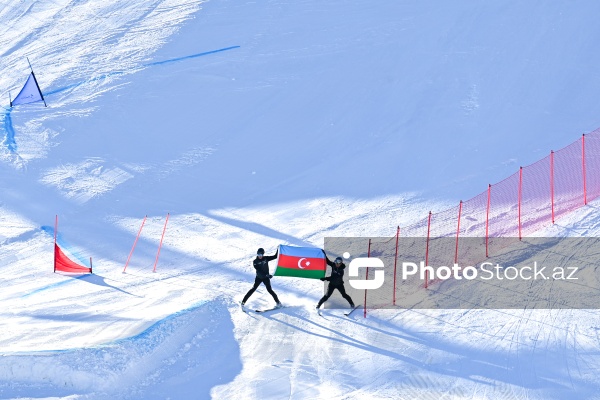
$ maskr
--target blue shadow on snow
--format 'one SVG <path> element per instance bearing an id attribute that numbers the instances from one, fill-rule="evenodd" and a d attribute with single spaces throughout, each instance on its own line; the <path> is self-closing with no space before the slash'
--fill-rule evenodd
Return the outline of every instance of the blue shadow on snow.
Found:
<path id="1" fill-rule="evenodd" d="M 241 46 L 237 45 L 228 47 L 190 55 L 166 60 L 143 64 L 139 69 L 146 67 L 150 67 L 168 64 L 187 60 L 238 48 Z M 15 153 L 17 148 L 14 129 L 12 125 L 12 120 L 10 114 L 13 108 L 5 108 L 5 111 L 3 120 L 6 133 L 4 143 L 11 153 Z M 51 95 L 75 88 L 84 84 L 101 80 L 114 76 L 122 75 L 131 71 L 115 71 L 90 79 L 46 92 L 44 94 L 46 98 Z"/>

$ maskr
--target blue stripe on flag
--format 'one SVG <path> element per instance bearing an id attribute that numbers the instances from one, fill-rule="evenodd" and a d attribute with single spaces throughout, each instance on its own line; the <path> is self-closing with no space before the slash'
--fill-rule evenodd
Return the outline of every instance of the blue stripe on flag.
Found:
<path id="1" fill-rule="evenodd" d="M 322 249 L 310 247 L 301 247 L 281 245 L 279 247 L 279 255 L 285 255 L 297 257 L 320 258 L 324 259 L 324 255 Z"/>

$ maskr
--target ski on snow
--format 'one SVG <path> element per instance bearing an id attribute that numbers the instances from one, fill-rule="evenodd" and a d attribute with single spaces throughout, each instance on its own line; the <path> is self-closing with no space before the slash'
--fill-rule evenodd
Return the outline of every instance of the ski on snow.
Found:
<path id="1" fill-rule="evenodd" d="M 362 305 L 356 305 L 356 306 L 349 311 L 349 312 L 343 314 L 346 316 L 350 316 L 355 310 L 361 306 Z"/>
<path id="2" fill-rule="evenodd" d="M 271 311 L 283 308 L 286 306 L 275 306 L 275 307 L 267 309 L 260 310 L 258 309 L 255 310 L 256 313 L 262 313 Z"/>
<path id="3" fill-rule="evenodd" d="M 255 311 L 256 313 L 260 313 L 267 312 L 279 309 L 286 307 L 282 305 L 281 306 L 277 306 L 267 309 L 261 309 L 263 310 L 257 309 Z M 241 308 L 243 312 L 247 313 L 250 311 L 245 305 L 240 303 Z"/>
<path id="4" fill-rule="evenodd" d="M 348 311 L 349 312 L 344 312 L 345 317 L 346 316 L 350 316 L 357 308 L 361 307 L 361 305 L 358 305 L 356 306 Z M 325 316 L 321 313 L 321 309 L 317 309 L 317 314 L 322 317 L 325 318 Z"/>

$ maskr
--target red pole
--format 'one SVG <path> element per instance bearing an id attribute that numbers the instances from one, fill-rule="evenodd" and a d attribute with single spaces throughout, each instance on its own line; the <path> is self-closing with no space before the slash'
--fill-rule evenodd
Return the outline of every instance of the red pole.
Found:
<path id="1" fill-rule="evenodd" d="M 552 224 L 556 223 L 555 222 L 554 211 L 554 153 L 555 152 L 551 151 L 550 158 L 550 177 L 551 199 L 551 216 Z"/>
<path id="2" fill-rule="evenodd" d="M 144 218 L 142 223 L 135 240 L 132 248 L 127 259 L 126 263 L 124 267 L 123 273 L 125 273 L 127 267 L 134 250 L 134 249 L 139 238 L 143 227 L 145 223 L 147 216 L 147 214 Z"/>
<path id="3" fill-rule="evenodd" d="M 92 266 L 92 257 L 90 257 L 90 273 L 94 273 L 91 271 L 93 271 Z"/>
<path id="4" fill-rule="evenodd" d="M 582 137 L 582 163 L 583 183 L 583 184 L 584 205 L 587 205 L 587 194 L 586 175 L 585 154 L 585 134 L 583 134 Z"/>
<path id="5" fill-rule="evenodd" d="M 161 239 L 156 257 L 155 263 L 154 265 L 153 272 L 156 272 L 156 268 L 160 252 L 162 245 L 167 224 L 169 218 L 169 214 L 168 212 L 166 219 L 162 234 Z"/>
<path id="6" fill-rule="evenodd" d="M 55 220 L 54 239 L 54 250 L 53 248 L 54 256 L 54 274 L 56 270 L 56 249 L 57 243 L 56 245 L 57 235 L 58 217 L 56 214 Z"/>
<path id="7" fill-rule="evenodd" d="M 489 236 L 489 215 L 490 209 L 491 193 L 491 189 L 492 185 L 490 184 L 489 183 L 488 188 L 487 204 L 486 219 L 486 235 L 485 233 L 486 239 L 486 258 L 490 257 L 489 256 L 488 252 Z"/>
<path id="8" fill-rule="evenodd" d="M 454 262 L 457 263 L 458 261 L 458 246 L 459 240 L 460 224 L 461 216 L 463 201 L 461 200 L 459 204 L 458 218 L 456 236 L 456 241 L 455 258 Z"/>
<path id="9" fill-rule="evenodd" d="M 519 177 L 518 198 L 518 224 L 519 240 L 523 239 L 522 238 L 521 223 L 521 211 L 522 191 L 522 173 L 523 167 L 520 167 L 519 173 Z"/>
<path id="10" fill-rule="evenodd" d="M 393 291 L 393 305 L 397 304 L 396 303 L 396 276 L 397 266 L 398 248 L 399 240 L 400 228 L 398 225 L 397 229 L 396 242 L 395 256 L 394 263 L 394 270 Z"/>
<path id="11" fill-rule="evenodd" d="M 367 314 L 367 289 L 365 289 L 364 300 L 364 318 L 366 318 Z M 368 246 L 368 258 L 370 257 L 371 239 L 369 239 Z M 368 280 L 368 268 L 367 266 L 366 273 L 366 278 L 364 279 Z"/>
<path id="12" fill-rule="evenodd" d="M 428 225 L 427 234 L 426 245 L 425 264 L 427 267 L 428 263 L 428 256 L 429 246 L 430 232 L 430 228 L 432 212 L 430 210 L 428 218 Z M 425 288 L 429 287 L 428 286 L 428 272 L 426 269 L 425 278 Z"/>

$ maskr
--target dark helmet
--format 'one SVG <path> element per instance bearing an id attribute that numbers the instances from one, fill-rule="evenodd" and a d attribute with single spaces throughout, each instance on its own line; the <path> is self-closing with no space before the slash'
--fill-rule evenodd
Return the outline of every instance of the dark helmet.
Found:
<path id="1" fill-rule="evenodd" d="M 257 251 L 257 255 L 264 255 L 265 251 L 263 248 L 259 248 Z"/>
<path id="2" fill-rule="evenodd" d="M 337 257 L 335 260 L 335 263 L 342 263 L 342 259 L 341 257 Z"/>

